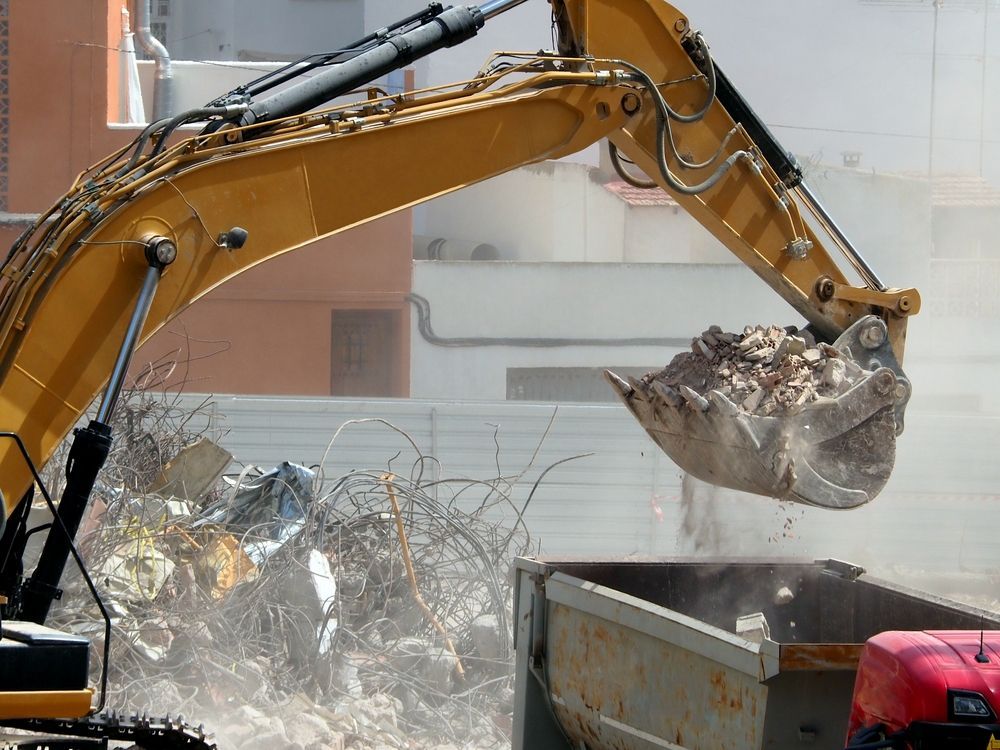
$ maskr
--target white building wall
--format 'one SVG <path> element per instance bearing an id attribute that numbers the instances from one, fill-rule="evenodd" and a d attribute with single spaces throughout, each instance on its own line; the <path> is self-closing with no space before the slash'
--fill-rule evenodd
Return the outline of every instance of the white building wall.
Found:
<path id="1" fill-rule="evenodd" d="M 929 260 L 933 256 L 931 195 L 928 183 L 922 179 L 872 173 L 868 170 L 817 166 L 807 171 L 806 178 L 810 187 L 833 218 L 888 287 L 923 287 L 928 279 Z M 850 267 L 838 257 L 837 262 L 845 268 Z"/>
<path id="2" fill-rule="evenodd" d="M 619 262 L 623 257 L 625 206 L 616 196 L 610 194 L 590 177 L 590 168 L 583 165 L 547 162 L 513 171 L 426 203 L 420 221 L 415 221 L 415 233 L 428 236 L 488 243 L 496 245 L 503 260 Z"/>
<path id="3" fill-rule="evenodd" d="M 722 244 L 706 231 L 679 206 L 669 207 L 630 206 L 626 209 L 627 213 L 624 249 L 624 261 L 632 263 L 652 262 L 683 263 L 734 263 L 734 256 Z"/>
<path id="4" fill-rule="evenodd" d="M 416 261 L 414 265 L 413 291 L 429 301 L 434 334 L 443 338 L 562 338 L 579 340 L 581 345 L 552 347 L 486 345 L 470 346 L 442 346 L 429 342 L 420 334 L 416 310 L 411 317 L 411 393 L 415 398 L 506 399 L 506 370 L 517 367 L 662 367 L 678 352 L 688 347 L 691 337 L 715 323 L 728 330 L 740 330 L 748 322 L 801 324 L 801 318 L 753 274 L 741 265 L 465 262 Z M 618 346 L 624 338 L 672 339 L 663 346 Z"/>
<path id="5" fill-rule="evenodd" d="M 172 62 L 173 83 L 172 96 L 174 112 L 177 113 L 203 106 L 222 95 L 277 68 L 278 63 L 211 63 L 184 61 Z M 155 64 L 150 61 L 138 61 L 138 67 L 144 107 L 146 112 L 146 122 L 150 121 L 153 103 Z"/>
<path id="6" fill-rule="evenodd" d="M 169 0 L 170 14 L 164 19 L 168 24 L 166 44 L 172 57 L 177 60 L 210 60 L 217 61 L 247 59 L 247 54 L 270 53 L 274 57 L 253 59 L 285 59 L 334 50 L 364 36 L 364 0 L 338 0 L 334 2 L 304 2 L 300 0 Z"/>

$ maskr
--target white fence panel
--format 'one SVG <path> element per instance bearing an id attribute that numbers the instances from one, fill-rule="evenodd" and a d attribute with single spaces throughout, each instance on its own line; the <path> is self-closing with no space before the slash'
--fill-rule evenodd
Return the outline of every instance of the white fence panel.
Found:
<path id="1" fill-rule="evenodd" d="M 875 502 L 854 511 L 836 512 L 814 509 L 698 485 L 691 498 L 682 498 L 680 470 L 660 452 L 623 408 L 613 405 L 548 405 L 519 402 L 450 402 L 399 400 L 358 400 L 217 396 L 214 407 L 226 432 L 221 441 L 239 461 L 268 468 L 284 460 L 311 465 L 322 462 L 327 477 L 359 470 L 391 471 L 407 477 L 415 470 L 417 454 L 402 435 L 380 423 L 348 424 L 330 448 L 334 433 L 349 420 L 382 418 L 406 433 L 422 453 L 438 461 L 423 463 L 424 478 L 455 477 L 489 480 L 499 475 L 515 480 L 512 501 L 521 506 L 544 471 L 560 460 L 542 479 L 524 517 L 544 553 L 602 555 L 688 554 L 761 556 L 840 557 L 882 572 L 921 576 L 1000 575 L 1000 463 L 997 459 L 1000 418 L 912 413 L 898 447 L 897 467 L 888 487 Z M 205 397 L 184 396 L 197 404 Z"/>

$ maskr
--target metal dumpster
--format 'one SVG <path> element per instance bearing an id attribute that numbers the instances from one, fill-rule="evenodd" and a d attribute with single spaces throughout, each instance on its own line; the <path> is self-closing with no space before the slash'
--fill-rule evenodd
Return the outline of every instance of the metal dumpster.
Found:
<path id="1" fill-rule="evenodd" d="M 857 662 L 864 641 L 880 631 L 900 630 L 1000 628 L 1000 616 L 871 577 L 858 566 L 834 560 L 821 561 L 641 559 L 631 560 L 517 559 L 515 601 L 516 685 L 513 750 L 680 748 L 688 750 L 752 750 L 756 748 L 843 748 Z M 769 636 L 756 641 L 735 634 L 737 617 L 761 612 L 769 627 Z"/>

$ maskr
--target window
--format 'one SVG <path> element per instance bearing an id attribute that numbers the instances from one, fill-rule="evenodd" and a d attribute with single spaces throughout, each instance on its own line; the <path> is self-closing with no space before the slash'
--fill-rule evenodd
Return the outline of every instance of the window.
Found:
<path id="1" fill-rule="evenodd" d="M 166 44 L 167 28 L 167 24 L 164 22 L 154 22 L 156 21 L 150 23 L 150 29 L 154 37 L 164 44 Z"/>
<path id="2" fill-rule="evenodd" d="M 333 310 L 331 320 L 331 395 L 354 397 L 396 397 L 404 395 L 400 390 L 399 354 L 401 325 L 399 312 L 394 310 Z"/>

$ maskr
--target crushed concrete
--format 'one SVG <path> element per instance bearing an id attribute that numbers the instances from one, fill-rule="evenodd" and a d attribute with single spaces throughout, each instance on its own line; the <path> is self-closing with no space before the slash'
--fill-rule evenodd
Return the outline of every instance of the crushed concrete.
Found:
<path id="1" fill-rule="evenodd" d="M 822 398 L 836 398 L 851 388 L 866 372 L 836 349 L 824 343 L 817 343 L 807 331 L 798 332 L 777 326 L 747 326 L 741 334 L 726 332 L 714 325 L 692 340 L 691 351 L 679 354 L 661 371 L 647 374 L 642 380 L 657 390 L 669 403 L 700 402 L 703 395 L 715 390 L 728 398 L 743 412 L 760 416 L 794 414 L 808 404 Z"/>

